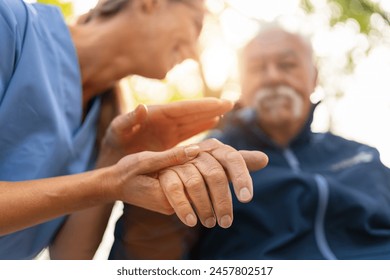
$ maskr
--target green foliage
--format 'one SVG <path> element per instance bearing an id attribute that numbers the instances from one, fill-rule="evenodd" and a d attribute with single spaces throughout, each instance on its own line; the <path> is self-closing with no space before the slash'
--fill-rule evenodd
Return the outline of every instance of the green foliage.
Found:
<path id="1" fill-rule="evenodd" d="M 71 1 L 51 0 L 37 0 L 38 3 L 47 4 L 58 6 L 61 10 L 65 18 L 69 18 L 74 15 L 73 4 Z"/>
<path id="2" fill-rule="evenodd" d="M 313 5 L 310 0 L 301 0 L 301 6 L 305 11 L 309 13 L 313 13 L 314 11 L 315 10 Z"/>
<path id="3" fill-rule="evenodd" d="M 383 10 L 381 8 L 378 3 L 374 3 L 369 0 L 327 0 L 329 4 L 333 6 L 333 12 L 330 19 L 330 25 L 333 26 L 340 22 L 345 22 L 348 20 L 355 20 L 358 24 L 360 28 L 360 32 L 365 34 L 369 34 L 372 29 L 374 28 L 371 24 L 371 17 L 373 14 L 377 14 L 386 22 L 390 25 L 390 15 Z M 306 12 L 311 13 L 315 12 L 315 10 L 311 0 L 301 0 L 301 6 Z"/>

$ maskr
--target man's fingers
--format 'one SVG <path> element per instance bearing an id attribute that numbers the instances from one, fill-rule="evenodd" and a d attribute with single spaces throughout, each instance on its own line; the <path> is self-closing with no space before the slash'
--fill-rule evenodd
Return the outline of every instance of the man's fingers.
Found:
<path id="1" fill-rule="evenodd" d="M 192 164 L 185 164 L 177 168 L 173 167 L 180 178 L 184 186 L 184 190 L 190 199 L 195 210 L 199 218 L 204 226 L 211 228 L 215 226 L 216 220 L 213 209 L 204 179 L 202 175 L 196 167 Z"/>
<path id="2" fill-rule="evenodd" d="M 244 202 L 248 202 L 252 199 L 253 195 L 253 183 L 245 162 L 243 158 L 239 152 L 233 148 L 226 145 L 224 145 L 219 148 L 211 151 L 211 155 L 217 159 L 227 172 L 229 177 L 232 182 L 235 193 L 239 201 Z"/>
<path id="3" fill-rule="evenodd" d="M 136 154 L 139 163 L 136 167 L 139 174 L 145 174 L 159 171 L 167 168 L 172 166 L 179 165 L 183 164 L 191 160 L 196 157 L 200 153 L 200 149 L 198 145 L 191 145 L 187 146 L 175 147 L 174 148 L 161 152 L 143 152 Z"/>
<path id="4" fill-rule="evenodd" d="M 181 221 L 188 226 L 192 227 L 197 224 L 197 220 L 196 215 L 192 208 L 190 203 L 185 193 L 183 184 L 177 173 L 171 170 L 167 169 L 159 173 L 159 178 L 160 184 L 172 208 L 175 210 L 176 214 Z"/>
<path id="5" fill-rule="evenodd" d="M 207 184 L 209 193 L 212 203 L 215 215 L 216 215 L 218 223 L 221 227 L 226 228 L 230 227 L 232 223 L 233 219 L 233 212 L 232 199 L 227 176 L 223 167 L 215 158 L 208 153 L 200 153 L 198 157 L 191 161 L 196 167 L 202 175 Z"/>
<path id="6" fill-rule="evenodd" d="M 249 171 L 256 171 L 261 169 L 265 167 L 268 163 L 268 156 L 264 153 L 259 151 L 255 151 L 239 150 L 240 153 L 244 160 Z"/>
<path id="7" fill-rule="evenodd" d="M 248 169 L 251 171 L 255 171 L 264 168 L 268 163 L 268 158 L 266 154 L 262 152 L 258 151 L 239 150 L 241 151 L 239 151 L 244 160 L 246 164 Z M 208 139 L 206 140 L 201 142 L 196 145 L 199 145 L 202 151 L 206 151 L 210 152 L 214 150 L 219 149 L 225 145 L 216 139 Z M 229 147 L 228 145 L 225 146 Z"/>
<path id="8" fill-rule="evenodd" d="M 227 172 L 229 177 L 232 181 L 236 196 L 242 202 L 247 202 L 251 200 L 253 195 L 253 185 L 251 177 L 248 170 L 257 170 L 264 167 L 267 164 L 268 160 L 267 156 L 263 153 L 258 151 L 238 151 L 231 147 L 222 143 L 215 139 L 209 139 L 198 144 L 201 147 L 202 151 L 206 151 L 218 160 Z"/>

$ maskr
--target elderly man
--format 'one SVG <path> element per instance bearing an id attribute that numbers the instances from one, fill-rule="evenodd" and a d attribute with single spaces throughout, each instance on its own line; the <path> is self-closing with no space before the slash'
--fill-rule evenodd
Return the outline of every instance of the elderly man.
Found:
<path id="1" fill-rule="evenodd" d="M 198 234 L 193 245 L 181 246 L 182 257 L 197 259 L 390 259 L 390 170 L 381 163 L 378 151 L 368 146 L 341 138 L 330 133 L 313 133 L 310 128 L 315 106 L 310 101 L 310 96 L 316 86 L 317 73 L 310 44 L 300 36 L 275 27 L 262 31 L 244 48 L 242 66 L 242 91 L 241 108 L 227 117 L 220 132 L 213 134 L 221 141 L 238 149 L 262 150 L 269 156 L 269 165 L 262 170 L 251 173 L 254 184 L 254 198 L 249 204 L 234 203 L 235 221 L 229 229 L 215 228 L 211 229 L 201 228 L 199 232 L 192 231 L 191 240 L 187 231 L 174 238 L 166 223 L 163 228 L 168 236 L 164 249 L 169 248 L 169 242 L 180 244 L 190 244 L 194 239 L 193 234 Z M 143 239 L 136 239 L 136 231 L 130 228 L 128 234 L 121 240 L 128 256 L 137 256 L 141 242 L 147 239 L 145 233 Z M 158 255 L 159 246 L 154 246 L 150 257 L 177 257 L 180 253 Z M 142 257 L 148 257 L 144 251 Z"/>
<path id="2" fill-rule="evenodd" d="M 390 171 L 381 163 L 378 151 L 365 145 L 344 139 L 329 133 L 313 133 L 310 128 L 315 106 L 310 101 L 310 96 L 316 85 L 317 73 L 310 44 L 299 35 L 289 33 L 279 28 L 270 28 L 260 34 L 250 42 L 244 50 L 242 76 L 242 104 L 244 108 L 238 111 L 231 117 L 219 138 L 223 142 L 239 149 L 252 149 L 265 151 L 269 157 L 269 166 L 262 171 L 252 173 L 255 195 L 251 204 L 247 205 L 234 204 L 236 223 L 228 230 L 217 229 L 206 231 L 196 246 L 192 256 L 196 258 L 271 259 L 355 259 L 390 258 Z"/>

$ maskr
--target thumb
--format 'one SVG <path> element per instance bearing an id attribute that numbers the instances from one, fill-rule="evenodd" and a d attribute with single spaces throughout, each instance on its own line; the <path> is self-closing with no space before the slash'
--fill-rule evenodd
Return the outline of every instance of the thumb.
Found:
<path id="1" fill-rule="evenodd" d="M 115 121 L 115 128 L 118 132 L 123 133 L 129 133 L 133 131 L 145 121 L 147 117 L 148 113 L 147 107 L 145 105 L 139 104 L 135 110 L 130 112 L 123 115 L 118 116 L 114 121 Z"/>
<path id="2" fill-rule="evenodd" d="M 171 149 L 161 152 L 143 152 L 139 153 L 138 161 L 139 163 L 138 168 L 139 174 L 145 174 L 159 171 L 168 167 L 174 166 L 183 164 L 195 158 L 201 151 L 199 145 L 191 145 L 185 146 L 175 147 Z"/>
<path id="3" fill-rule="evenodd" d="M 268 158 L 266 154 L 262 152 L 258 151 L 253 151 L 241 150 L 239 151 L 246 163 L 248 170 L 253 171 L 255 171 L 264 168 L 268 163 Z"/>

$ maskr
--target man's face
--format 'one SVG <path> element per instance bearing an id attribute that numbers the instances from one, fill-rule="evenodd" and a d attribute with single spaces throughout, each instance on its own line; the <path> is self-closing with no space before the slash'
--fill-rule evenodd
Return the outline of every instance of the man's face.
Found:
<path id="1" fill-rule="evenodd" d="M 261 126 L 272 126 L 281 128 L 289 125 L 293 122 L 303 124 L 306 120 L 309 114 L 311 106 L 310 99 L 310 94 L 313 92 L 316 85 L 316 71 L 311 59 L 311 52 L 308 45 L 299 37 L 286 33 L 281 30 L 275 29 L 261 35 L 249 44 L 245 50 L 243 60 L 242 82 L 243 96 L 242 100 L 246 106 L 251 106 L 256 108 Z"/>
<path id="2" fill-rule="evenodd" d="M 140 26 L 140 42 L 138 51 L 139 55 L 137 59 L 138 67 L 136 74 L 152 78 L 162 79 L 166 76 L 167 72 L 177 64 L 188 58 L 195 58 L 197 55 L 197 41 L 202 28 L 204 12 L 203 0 L 185 0 L 179 1 L 161 0 L 157 6 L 153 8 L 153 12 L 144 14 L 141 22 L 143 26 Z"/>

